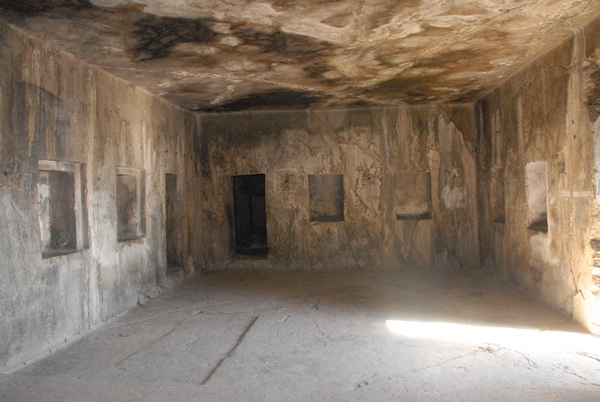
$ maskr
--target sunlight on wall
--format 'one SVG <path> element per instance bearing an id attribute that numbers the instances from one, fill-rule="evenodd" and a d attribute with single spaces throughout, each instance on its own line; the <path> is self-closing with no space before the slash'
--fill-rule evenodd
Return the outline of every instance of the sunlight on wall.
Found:
<path id="1" fill-rule="evenodd" d="M 407 337 L 461 343 L 491 343 L 531 351 L 546 351 L 584 348 L 588 347 L 597 348 L 600 357 L 600 339 L 585 333 L 553 331 L 545 331 L 533 329 L 498 327 L 490 327 L 474 325 L 439 322 L 422 322 L 395 320 L 387 320 L 386 325 L 391 332 Z"/>

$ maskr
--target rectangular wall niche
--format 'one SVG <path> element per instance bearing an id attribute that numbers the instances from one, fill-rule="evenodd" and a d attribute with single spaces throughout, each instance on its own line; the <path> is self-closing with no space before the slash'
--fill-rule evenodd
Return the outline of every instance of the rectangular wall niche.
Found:
<path id="1" fill-rule="evenodd" d="M 317 222 L 335 222 L 344 220 L 344 196 L 343 175 L 335 174 L 328 174 L 324 175 L 309 175 L 310 211 L 310 221 Z"/>
<path id="2" fill-rule="evenodd" d="M 119 242 L 140 238 L 144 236 L 145 228 L 145 203 L 144 174 L 143 170 L 123 167 L 117 167 L 117 190 L 116 194 L 117 214 L 117 236 Z"/>
<path id="3" fill-rule="evenodd" d="M 81 174 L 81 164 L 55 161 L 39 160 L 38 187 L 38 205 L 41 242 L 42 258 L 46 258 L 71 253 L 83 249 L 85 245 L 85 235 Z"/>
<path id="4" fill-rule="evenodd" d="M 539 162 L 531 162 L 526 165 L 526 183 L 528 229 L 544 232 L 548 232 L 547 207 L 547 165 L 544 160 Z"/>
<path id="5" fill-rule="evenodd" d="M 235 241 L 235 252 L 241 254 L 268 254 L 266 215 L 265 186 L 265 174 L 257 174 L 255 175 L 233 176 Z"/>
<path id="6" fill-rule="evenodd" d="M 166 174 L 165 178 L 166 220 L 165 224 L 166 228 L 166 246 L 167 272 L 172 272 L 177 271 L 182 267 L 181 246 L 181 236 L 180 213 L 181 206 L 178 201 L 177 180 L 177 176 L 173 174 Z"/>
<path id="7" fill-rule="evenodd" d="M 429 172 L 404 172 L 398 174 L 397 178 L 398 182 L 396 193 L 396 220 L 420 220 L 431 219 L 431 180 Z"/>

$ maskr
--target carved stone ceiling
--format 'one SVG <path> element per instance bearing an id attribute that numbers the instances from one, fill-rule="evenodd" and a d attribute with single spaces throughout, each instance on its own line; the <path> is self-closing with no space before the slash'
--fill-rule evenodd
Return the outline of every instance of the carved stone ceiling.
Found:
<path id="1" fill-rule="evenodd" d="M 190 110 L 207 111 L 319 107 L 357 105 L 388 105 L 401 103 L 470 102 L 482 96 L 546 49 L 565 40 L 586 21 L 600 14 L 599 0 L 348 0 L 328 1 L 158 0 L 53 0 L 46 2 L 0 0 L 0 14 L 16 26 L 23 28 L 86 61 Z"/>

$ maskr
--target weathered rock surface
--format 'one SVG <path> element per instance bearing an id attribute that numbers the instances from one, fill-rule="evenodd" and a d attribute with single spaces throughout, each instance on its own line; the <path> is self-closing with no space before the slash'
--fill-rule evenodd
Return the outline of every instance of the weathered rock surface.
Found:
<path id="1" fill-rule="evenodd" d="M 575 28 L 599 13 L 598 1 L 443 1 L 419 0 L 398 2 L 388 0 L 323 2 L 319 1 L 286 2 L 210 1 L 187 0 L 176 3 L 158 0 L 57 0 L 45 3 L 0 1 L 0 5 L 19 12 L 3 12 L 9 20 L 85 60 L 190 110 L 209 111 L 228 111 L 248 109 L 302 109 L 309 106 L 416 103 L 471 101 L 490 91 L 544 51 L 568 38 Z"/>
<path id="2" fill-rule="evenodd" d="M 184 268 L 186 272 L 251 268 L 294 270 L 455 267 L 487 264 L 596 332 L 600 332 L 600 282 L 598 244 L 600 237 L 600 152 L 599 85 L 600 10 L 596 1 L 454 2 L 415 1 L 411 2 L 180 2 L 180 8 L 161 2 L 44 1 L 1 2 L 0 27 L 0 219 L 0 367 L 26 361 L 109 320 L 139 302 L 144 303 L 164 286 L 166 271 Z M 268 254 L 256 259 L 235 254 L 233 176 L 264 174 L 264 200 Z M 58 187 L 73 195 L 66 209 L 53 212 Z M 52 218 L 65 219 L 60 236 Z"/>
<path id="3" fill-rule="evenodd" d="M 232 272 L 196 276 L 66 348 L 9 376 L 0 375 L 0 398 L 10 401 L 161 401 L 236 400 L 253 401 L 302 401 L 313 400 L 348 401 L 403 400 L 448 401 L 597 400 L 600 371 L 599 338 L 594 338 L 566 317 L 536 301 L 493 274 L 452 269 L 447 271 L 361 272 L 316 273 L 312 272 Z"/>

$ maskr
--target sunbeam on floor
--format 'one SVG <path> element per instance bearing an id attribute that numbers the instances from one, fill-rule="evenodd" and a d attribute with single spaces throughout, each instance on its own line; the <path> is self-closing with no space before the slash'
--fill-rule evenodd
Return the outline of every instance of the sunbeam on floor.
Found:
<path id="1" fill-rule="evenodd" d="M 320 273 L 247 271 L 218 273 L 196 276 L 57 352 L 10 375 L 0 376 L 0 400 L 5 401 L 287 401 L 398 401 L 512 401 L 533 400 L 556 401 L 600 401 L 600 339 L 590 335 L 570 319 L 536 301 L 494 275 L 462 271 L 385 271 Z"/>
<path id="2" fill-rule="evenodd" d="M 522 328 L 492 327 L 441 322 L 423 322 L 396 320 L 390 319 L 385 322 L 388 329 L 394 333 L 406 337 L 469 344 L 478 344 L 482 343 L 495 344 L 530 352 L 548 352 L 563 351 L 578 348 L 587 349 L 600 346 L 599 339 L 589 334 L 574 332 L 567 332 L 547 330 L 537 330 Z M 600 362 L 600 349 L 598 358 Z"/>

